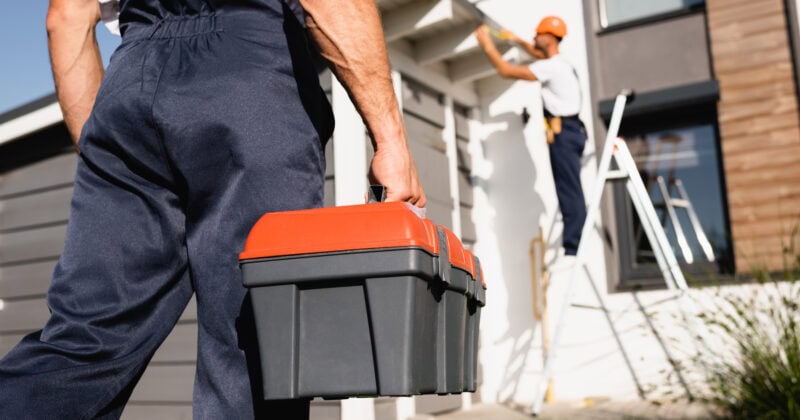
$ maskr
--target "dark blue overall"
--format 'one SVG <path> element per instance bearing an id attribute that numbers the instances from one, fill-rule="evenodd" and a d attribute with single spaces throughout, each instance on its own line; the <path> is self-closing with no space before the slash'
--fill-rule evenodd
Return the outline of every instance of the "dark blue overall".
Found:
<path id="1" fill-rule="evenodd" d="M 222 419 L 270 418 L 291 419 L 307 417 L 308 401 L 265 403 L 260 400 L 259 367 L 251 314 L 236 260 L 249 230 L 264 212 L 317 207 L 322 205 L 324 177 L 324 143 L 333 129 L 332 115 L 314 69 L 304 33 L 293 12 L 279 0 L 123 0 L 121 6 L 122 43 L 113 55 L 91 115 L 81 134 L 79 160 L 64 251 L 55 269 L 47 300 L 52 316 L 42 330 L 27 336 L 0 362 L 0 419 L 71 419 L 119 416 L 132 390 L 156 349 L 175 325 L 194 293 L 197 301 L 198 355 L 193 401 L 195 418 Z"/>
<path id="2" fill-rule="evenodd" d="M 577 117 L 562 118 L 562 130 L 560 134 L 555 135 L 553 143 L 549 146 L 552 171 L 559 205 L 563 218 L 563 236 L 562 243 L 565 250 L 565 255 L 575 255 L 581 238 L 581 232 L 586 216 L 586 207 L 580 178 L 581 166 L 581 158 L 587 138 L 587 134 L 583 125 Z"/>

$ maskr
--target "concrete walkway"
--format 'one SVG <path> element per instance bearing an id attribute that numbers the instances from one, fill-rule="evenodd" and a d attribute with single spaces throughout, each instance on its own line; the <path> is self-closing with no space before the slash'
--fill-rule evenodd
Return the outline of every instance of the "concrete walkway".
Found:
<path id="1" fill-rule="evenodd" d="M 546 404 L 537 419 L 560 420 L 608 420 L 623 419 L 627 420 L 640 419 L 710 419 L 708 408 L 702 405 L 678 402 L 674 403 L 660 404 L 644 401 L 609 401 L 593 404 L 588 407 L 582 403 L 568 403 Z M 530 414 L 530 407 L 511 407 L 500 405 L 485 405 L 481 404 L 475 406 L 470 410 L 460 411 L 434 417 L 437 420 L 529 420 L 533 418 Z"/>

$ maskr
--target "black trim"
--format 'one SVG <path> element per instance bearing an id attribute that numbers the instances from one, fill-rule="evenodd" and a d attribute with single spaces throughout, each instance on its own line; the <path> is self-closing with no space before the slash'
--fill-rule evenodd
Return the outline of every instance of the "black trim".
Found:
<path id="1" fill-rule="evenodd" d="M 53 156 L 73 151 L 72 142 L 66 126 L 62 121 L 52 125 L 21 136 L 13 141 L 0 145 L 0 174 L 22 167 Z"/>
<path id="2" fill-rule="evenodd" d="M 635 238 L 634 219 L 636 215 L 624 184 L 616 181 L 612 188 L 612 192 L 617 223 L 617 241 L 616 257 L 619 264 L 619 280 L 614 289 L 619 292 L 641 289 L 659 289 L 665 287 L 663 278 L 656 263 L 637 263 L 635 255 L 639 244 Z M 706 103 L 685 108 L 659 112 L 655 115 L 643 115 L 625 122 L 621 132 L 623 136 L 650 131 L 658 131 L 670 128 L 675 129 L 705 124 L 714 125 L 714 139 L 716 147 L 724 223 L 730 236 L 731 229 L 727 185 L 721 151 L 721 140 L 718 122 L 718 114 L 714 103 Z M 717 254 L 715 263 L 706 262 L 703 255 L 698 255 L 694 264 L 685 264 L 679 252 L 675 253 L 682 271 L 691 285 L 710 284 L 715 280 L 731 279 L 735 271 L 734 242 L 729 235 L 728 240 L 729 248 Z M 640 240 L 647 241 L 646 237 L 642 231 Z"/>
<path id="3" fill-rule="evenodd" d="M 790 52 L 792 57 L 793 71 L 795 83 L 795 92 L 797 97 L 800 98 L 800 22 L 798 22 L 800 15 L 798 15 L 798 7 L 797 0 L 784 0 L 784 9 L 786 20 L 787 28 L 789 32 L 788 37 Z"/>
<path id="4" fill-rule="evenodd" d="M 720 94 L 719 83 L 715 80 L 704 81 L 660 90 L 641 93 L 637 92 L 635 99 L 626 106 L 625 113 L 626 118 L 657 112 L 710 103 L 715 103 L 719 100 Z M 615 99 L 607 99 L 599 102 L 598 107 L 600 117 L 604 120 L 609 120 L 614 106 Z"/>
<path id="5" fill-rule="evenodd" d="M 705 1 L 704 3 L 686 7 L 675 10 L 619 23 L 610 25 L 597 31 L 597 35 L 600 36 L 610 33 L 624 30 L 658 22 L 669 20 L 697 13 L 705 13 L 706 8 Z M 598 14 L 600 14 L 600 9 L 598 6 Z"/>
<path id="6" fill-rule="evenodd" d="M 52 93 L 12 109 L 4 113 L 0 114 L 0 124 L 4 123 L 38 110 L 57 102 L 56 93 Z"/>

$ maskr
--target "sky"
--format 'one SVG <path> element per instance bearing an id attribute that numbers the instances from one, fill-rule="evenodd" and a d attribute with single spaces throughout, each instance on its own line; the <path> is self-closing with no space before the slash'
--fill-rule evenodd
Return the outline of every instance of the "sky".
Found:
<path id="1" fill-rule="evenodd" d="M 55 92 L 49 62 L 45 21 L 49 0 L 1 0 L 0 5 L 0 114 L 36 99 Z M 97 29 L 98 39 L 104 64 L 107 65 L 109 58 L 120 41 L 119 37 L 111 34 L 101 23 Z"/>

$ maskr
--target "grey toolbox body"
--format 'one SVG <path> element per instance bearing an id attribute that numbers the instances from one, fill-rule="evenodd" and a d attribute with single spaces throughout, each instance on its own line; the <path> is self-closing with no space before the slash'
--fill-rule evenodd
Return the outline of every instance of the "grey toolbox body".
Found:
<path id="1" fill-rule="evenodd" d="M 252 229 L 240 258 L 244 285 L 249 288 L 257 330 L 265 399 L 334 398 L 357 396 L 403 396 L 436 393 L 456 393 L 474 389 L 477 346 L 475 259 L 452 233 L 426 219 L 420 218 L 402 203 L 373 204 L 265 214 Z"/>

